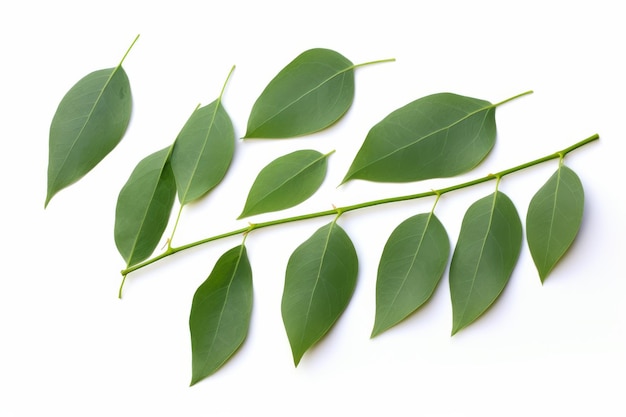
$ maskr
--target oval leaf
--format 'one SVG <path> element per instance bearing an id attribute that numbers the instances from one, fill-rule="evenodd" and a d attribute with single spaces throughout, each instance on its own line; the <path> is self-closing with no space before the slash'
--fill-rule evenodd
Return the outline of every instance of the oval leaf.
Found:
<path id="1" fill-rule="evenodd" d="M 313 150 L 300 150 L 278 158 L 262 169 L 253 184 L 247 198 L 243 211 L 238 219 L 257 214 L 281 210 L 292 207 L 304 201 L 315 193 L 323 182 L 327 169 L 327 158 L 329 154 L 325 155 Z"/>
<path id="2" fill-rule="evenodd" d="M 340 226 L 333 222 L 319 229 L 293 252 L 287 266 L 284 290 L 282 298 L 282 317 L 291 347 L 295 365 L 297 366 L 304 353 L 328 332 L 347 306 L 355 289 L 358 270 L 358 261 L 355 249 L 349 237 Z"/>
<path id="3" fill-rule="evenodd" d="M 573 242 L 581 225 L 584 205 L 584 191 L 580 180 L 574 171 L 561 164 L 558 169 L 533 197 L 529 206 L 526 223 L 527 227 L 527 239 L 530 251 L 542 282 L 546 279 L 548 275 Z"/>
<path id="4" fill-rule="evenodd" d="M 115 242 L 118 250 L 129 267 L 148 258 L 157 246 L 168 223 L 176 194 L 176 188 L 173 173 L 168 161 L 172 147 L 168 147 L 152 154 L 140 161 L 119 194 L 117 202 L 114 231 Z"/>
<path id="5" fill-rule="evenodd" d="M 92 72 L 79 81 L 66 93 L 61 101 L 51 123 L 49 138 L 49 156 L 46 206 L 57 192 L 77 181 L 95 167 L 122 139 L 129 123 L 131 115 L 132 101 L 130 86 L 128 78 L 122 66 Z"/>
<path id="6" fill-rule="evenodd" d="M 231 163 L 234 152 L 234 129 L 230 118 L 221 103 L 221 98 L 218 99 L 206 106 L 198 108 L 193 112 L 176 139 L 172 155 L 171 162 L 177 185 L 179 200 L 182 206 L 201 197 L 217 185 L 224 177 Z"/>
<path id="7" fill-rule="evenodd" d="M 486 101 L 448 93 L 440 93 L 421 98 L 405 106 L 394 111 L 371 129 L 356 156 L 343 181 L 358 179 L 381 182 L 409 182 L 432 178 L 451 177 L 470 170 L 482 161 L 494 146 L 496 137 L 495 106 Z"/>
<path id="8" fill-rule="evenodd" d="M 239 348 L 247 336 L 251 317 L 253 297 L 252 274 L 245 246 L 240 245 L 226 252 L 217 262 L 213 270 L 207 279 L 197 290 L 193 298 L 189 322 L 191 336 L 192 358 L 192 376 L 191 385 L 212 374 L 220 368 Z"/>
<path id="9" fill-rule="evenodd" d="M 424 213 L 411 217 L 400 224 L 391 234 L 384 248 L 379 265 L 376 289 L 376 315 L 372 338 L 398 323 L 416 310 L 431 297 L 445 270 L 450 252 L 450 243 L 445 229 L 437 217 L 432 213 Z"/>
<path id="10" fill-rule="evenodd" d="M 265 89 L 254 104 L 249 117 L 245 138 L 283 138 L 299 136 L 319 131 L 331 125 L 341 118 L 351 106 L 354 96 L 354 64 L 337 52 L 326 49 L 312 49 L 302 53 L 278 73 Z"/>
<path id="11" fill-rule="evenodd" d="M 477 201 L 467 211 L 463 220 L 458 241 L 452 258 L 449 275 L 453 314 L 453 324 L 452 335 L 474 321 L 497 299 L 508 282 L 516 264 L 521 247 L 522 235 L 521 221 L 513 202 L 503 193 L 498 191 Z"/>

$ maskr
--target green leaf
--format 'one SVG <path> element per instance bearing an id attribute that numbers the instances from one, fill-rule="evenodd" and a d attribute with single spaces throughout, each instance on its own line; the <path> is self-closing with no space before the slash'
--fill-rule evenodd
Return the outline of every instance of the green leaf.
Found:
<path id="1" fill-rule="evenodd" d="M 208 278 L 197 290 L 193 298 L 189 322 L 191 336 L 192 358 L 192 376 L 191 385 L 216 372 L 239 348 L 247 336 L 251 317 L 253 297 L 252 274 L 245 246 L 241 245 L 231 249 L 221 256 Z"/>
<path id="2" fill-rule="evenodd" d="M 358 270 L 358 261 L 356 251 L 350 239 L 343 229 L 333 221 L 319 229 L 293 252 L 288 262 L 282 301 L 282 317 L 291 347 L 295 365 L 297 366 L 305 352 L 328 332 L 347 306 L 355 289 Z"/>
<path id="3" fill-rule="evenodd" d="M 172 147 L 167 147 L 144 158 L 135 168 L 119 194 L 117 202 L 114 232 L 115 242 L 118 250 L 129 267 L 148 258 L 153 252 L 160 240 L 169 220 L 176 193 L 176 188 L 173 173 L 168 162 Z"/>
<path id="4" fill-rule="evenodd" d="M 458 241 L 452 258 L 449 275 L 453 314 L 453 334 L 470 324 L 486 311 L 501 293 L 508 282 L 516 264 L 521 247 L 522 235 L 521 221 L 513 203 L 503 192 L 496 192 L 475 202 L 467 211 L 463 220 Z"/>
<path id="5" fill-rule="evenodd" d="M 431 297 L 445 270 L 450 252 L 450 244 L 445 228 L 433 213 L 424 213 L 411 217 L 400 224 L 391 234 L 384 248 L 379 265 L 376 289 L 376 315 L 372 338 L 395 325 L 415 311 Z"/>
<path id="6" fill-rule="evenodd" d="M 117 67 L 95 71 L 82 78 L 68 91 L 59 104 L 50 126 L 49 143 L 48 182 L 45 207 L 57 192 L 76 182 L 91 170 L 114 149 L 124 136 L 131 117 L 132 103 L 131 91 L 128 78 L 121 64 Z"/>
<path id="7" fill-rule="evenodd" d="M 394 111 L 371 129 L 356 156 L 343 181 L 358 179 L 381 182 L 409 182 L 432 178 L 451 177 L 465 172 L 473 168 L 483 160 L 493 147 L 496 140 L 495 105 L 483 100 L 447 93 L 441 93 L 424 97 L 410 103 Z"/>
<path id="8" fill-rule="evenodd" d="M 183 205 L 200 198 L 222 181 L 230 165 L 234 152 L 234 129 L 230 118 L 221 103 L 221 97 L 208 105 L 197 108 L 192 114 L 180 132 L 175 142 L 171 162 L 177 185 L 179 201 Z"/>
<path id="9" fill-rule="evenodd" d="M 326 49 L 312 49 L 302 53 L 278 73 L 265 89 L 254 104 L 249 117 L 245 138 L 283 138 L 300 136 L 319 131 L 331 125 L 341 118 L 351 106 L 354 96 L 354 64 L 337 52 Z"/>
<path id="10" fill-rule="evenodd" d="M 257 214 L 281 210 L 292 207 L 304 201 L 315 193 L 323 182 L 327 169 L 327 158 L 329 154 L 325 155 L 313 150 L 299 150 L 276 159 L 262 169 L 253 184 L 247 198 L 243 211 L 238 219 Z"/>
<path id="11" fill-rule="evenodd" d="M 584 202 L 584 191 L 580 180 L 574 171 L 561 164 L 558 169 L 541 188 L 532 199 L 529 206 L 526 222 L 527 228 L 527 239 L 530 251 L 542 282 L 544 281 L 557 263 L 566 252 L 576 237 L 582 221 Z"/>

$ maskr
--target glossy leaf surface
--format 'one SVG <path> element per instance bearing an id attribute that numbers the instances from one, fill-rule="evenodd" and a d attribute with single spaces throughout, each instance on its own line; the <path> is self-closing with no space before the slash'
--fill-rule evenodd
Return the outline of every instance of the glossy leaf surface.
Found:
<path id="1" fill-rule="evenodd" d="M 319 48 L 305 51 L 280 71 L 264 90 L 255 103 L 249 117 L 245 138 L 284 138 L 300 136 L 319 131 L 333 124 L 343 116 L 352 104 L 354 96 L 354 64 L 335 51 Z"/>
<path id="2" fill-rule="evenodd" d="M 117 202 L 114 231 L 115 242 L 120 253 L 129 267 L 146 259 L 151 255 L 158 244 L 168 223 L 176 194 L 176 188 L 173 174 L 169 161 L 171 146 L 150 155 L 139 162 L 119 194 Z"/>
<path id="3" fill-rule="evenodd" d="M 245 246 L 241 245 L 229 250 L 218 260 L 213 270 L 207 279 L 197 290 L 193 298 L 189 322 L 191 336 L 192 358 L 192 376 L 191 385 L 212 374 L 220 368 L 239 348 L 247 336 L 251 317 L 253 298 L 252 273 Z"/>
<path id="4" fill-rule="evenodd" d="M 293 252 L 287 266 L 284 290 L 282 298 L 282 317 L 290 344 L 295 365 L 297 366 L 305 352 L 326 334 L 347 306 L 355 289 L 358 270 L 358 261 L 355 249 L 349 237 L 340 226 L 333 222 L 319 229 Z"/>
<path id="5" fill-rule="evenodd" d="M 200 198 L 220 183 L 229 168 L 234 152 L 234 129 L 230 118 L 221 103 L 221 99 L 218 99 L 208 105 L 199 108 L 194 111 L 180 132 L 175 142 L 171 162 L 177 185 L 179 201 L 183 205 Z"/>
<path id="6" fill-rule="evenodd" d="M 49 155 L 46 206 L 57 192 L 77 181 L 90 171 L 116 147 L 123 137 L 130 120 L 132 107 L 131 89 L 127 75 L 122 67 L 99 70 L 91 73 L 80 80 L 68 91 L 59 104 L 51 123 L 49 135 Z"/>
<path id="7" fill-rule="evenodd" d="M 320 187 L 325 177 L 327 169 L 327 156 L 313 150 L 299 150 L 278 158 L 263 168 L 255 180 L 248 195 L 243 211 L 238 218 L 242 218 L 257 214 L 281 210 L 292 207 L 304 201 L 314 194 Z"/>
<path id="8" fill-rule="evenodd" d="M 343 181 L 358 179 L 380 182 L 409 182 L 432 178 L 451 177 L 465 172 L 473 168 L 482 161 L 494 146 L 496 137 L 495 108 L 492 104 L 486 101 L 449 93 L 441 93 L 424 97 L 410 103 L 394 111 L 371 129 L 356 156 Z"/>
<path id="9" fill-rule="evenodd" d="M 541 188 L 532 199 L 529 206 L 526 223 L 527 229 L 527 239 L 530 251 L 542 282 L 544 281 L 575 239 L 581 224 L 584 206 L 584 191 L 580 180 L 574 171 L 561 164 L 558 169 Z"/>
<path id="10" fill-rule="evenodd" d="M 503 193 L 498 191 L 493 194 L 483 198 L 472 204 L 465 214 L 451 263 L 449 275 L 453 314 L 453 324 L 452 335 L 474 321 L 488 309 L 501 293 L 508 282 L 516 264 L 521 247 L 522 237 L 521 221 L 513 202 Z"/>
<path id="11" fill-rule="evenodd" d="M 432 295 L 444 272 L 450 253 L 450 245 L 448 236 L 444 227 L 436 216 L 432 213 L 424 213 L 412 217 L 402 222 L 391 234 L 384 248 L 379 265 L 376 287 L 376 315 L 372 338 L 400 322 L 426 302 Z"/>

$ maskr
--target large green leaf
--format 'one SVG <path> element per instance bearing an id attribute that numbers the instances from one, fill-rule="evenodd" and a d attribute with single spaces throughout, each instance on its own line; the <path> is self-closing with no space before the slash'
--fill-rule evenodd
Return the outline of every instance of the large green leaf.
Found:
<path id="1" fill-rule="evenodd" d="M 252 273 L 245 246 L 241 245 L 231 249 L 220 257 L 208 278 L 197 290 L 193 298 L 189 322 L 191 336 L 192 358 L 192 376 L 191 385 L 212 374 L 220 368 L 239 348 L 247 336 L 251 317 L 253 298 Z"/>
<path id="2" fill-rule="evenodd" d="M 297 366 L 305 352 L 326 334 L 347 306 L 355 289 L 358 270 L 358 261 L 355 249 L 350 239 L 343 229 L 333 221 L 319 229 L 293 252 L 288 262 L 282 301 L 282 317 L 291 347 L 295 365 Z"/>
<path id="3" fill-rule="evenodd" d="M 167 225 L 169 219 L 176 194 L 176 188 L 173 173 L 168 161 L 171 151 L 171 146 L 154 153 L 141 160 L 133 171 L 119 194 L 117 202 L 114 231 L 115 242 L 120 253 L 129 266 L 133 265 L 144 260 L 150 256 L 158 244 Z"/>
<path id="4" fill-rule="evenodd" d="M 558 169 L 532 198 L 528 210 L 526 222 L 527 230 L 527 239 L 530 251 L 542 282 L 545 280 L 556 264 L 566 252 L 576 237 L 582 221 L 584 202 L 584 191 L 580 180 L 574 171 L 561 164 Z"/>
<path id="5" fill-rule="evenodd" d="M 521 221 L 513 203 L 504 193 L 497 191 L 491 195 L 483 198 L 471 205 L 464 217 L 456 247 L 452 258 L 449 275 L 453 314 L 453 334 L 470 324 L 486 311 L 501 293 L 508 282 L 516 264 L 521 247 L 522 237 Z"/>
<path id="6" fill-rule="evenodd" d="M 473 168 L 483 160 L 493 147 L 496 139 L 495 106 L 486 101 L 448 93 L 442 93 L 423 97 L 396 110 L 371 128 L 346 175 L 343 182 L 353 179 L 361 179 L 380 182 L 408 182 L 434 178 L 455 176 Z"/>
<path id="7" fill-rule="evenodd" d="M 180 132 L 175 142 L 171 162 L 176 181 L 180 204 L 184 205 L 201 197 L 207 193 L 223 179 L 231 163 L 234 152 L 234 129 L 230 118 L 221 103 L 221 97 L 208 105 L 196 109 L 192 114 Z"/>
<path id="8" fill-rule="evenodd" d="M 376 289 L 376 314 L 372 337 L 376 336 L 401 321 L 421 306 L 430 298 L 441 278 L 447 264 L 450 251 L 450 243 L 444 227 L 433 213 L 424 213 L 411 217 L 400 224 L 391 234 L 384 248 L 379 265 Z"/>
<path id="9" fill-rule="evenodd" d="M 114 68 L 99 70 L 89 74 L 77 82 L 66 94 L 61 101 L 51 123 L 49 135 L 49 155 L 46 206 L 57 192 L 77 181 L 90 171 L 107 155 L 114 149 L 124 136 L 131 117 L 132 103 L 130 84 L 124 69 L 120 65 Z"/>
<path id="10" fill-rule="evenodd" d="M 277 158 L 261 170 L 250 190 L 243 211 L 238 218 L 242 218 L 257 214 L 281 210 L 292 207 L 304 201 L 315 193 L 321 185 L 326 175 L 328 154 L 324 155 L 314 150 L 300 150 Z"/>
<path id="11" fill-rule="evenodd" d="M 339 120 L 351 106 L 354 96 L 354 65 L 339 53 L 326 49 L 312 49 L 302 53 L 280 71 L 264 90 L 255 103 L 249 117 L 245 138 L 284 138 L 304 135 L 324 129 Z"/>

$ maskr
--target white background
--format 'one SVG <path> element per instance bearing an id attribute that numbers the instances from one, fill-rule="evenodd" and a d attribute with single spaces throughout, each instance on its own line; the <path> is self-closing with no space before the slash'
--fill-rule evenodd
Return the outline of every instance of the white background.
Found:
<path id="1" fill-rule="evenodd" d="M 626 108 L 624 12 L 616 1 L 354 1 L 203 1 L 59 1 L 5 2 L 0 7 L 0 96 L 3 182 L 0 293 L 0 416 L 287 415 L 561 416 L 566 415 L 621 416 L 625 415 L 626 289 L 624 266 L 624 147 Z M 240 352 L 215 375 L 190 388 L 189 307 L 194 292 L 222 253 L 241 242 L 239 236 L 183 253 L 129 276 L 122 301 L 116 297 L 123 263 L 112 240 L 116 195 L 139 159 L 170 144 L 195 107 L 215 100 L 232 65 L 238 65 L 224 94 L 224 105 L 234 122 L 237 137 L 243 136 L 249 111 L 267 82 L 296 55 L 314 46 L 335 49 L 355 63 L 394 57 L 396 62 L 357 69 L 355 102 L 344 119 L 323 133 L 295 140 L 238 142 L 234 162 L 224 182 L 209 197 L 184 209 L 175 246 L 247 225 L 236 221 L 257 171 L 275 157 L 297 149 L 334 150 L 324 186 L 311 200 L 293 209 L 252 219 L 261 221 L 379 198 L 420 192 L 479 177 L 559 150 L 598 132 L 602 139 L 568 155 L 565 162 L 579 174 L 586 190 L 585 215 L 577 242 L 542 286 L 525 243 L 517 267 L 502 297 L 482 318 L 452 338 L 447 271 L 429 304 L 401 325 L 371 340 L 377 263 L 387 236 L 401 220 L 432 207 L 429 199 L 347 213 L 339 221 L 355 243 L 360 261 L 359 282 L 351 303 L 329 335 L 294 368 L 279 312 L 284 270 L 291 251 L 329 218 L 256 231 L 246 239 L 254 274 L 255 298 L 250 334 Z M 447 91 L 497 102 L 530 89 L 535 93 L 497 108 L 498 143 L 479 168 L 458 178 L 403 185 L 373 184 L 357 180 L 336 188 L 370 128 L 394 109 L 425 95 Z M 44 211 L 49 125 L 60 99 L 75 82 L 93 70 L 115 66 L 136 35 L 142 35 L 124 63 L 134 95 L 133 117 L 124 140 L 101 164 L 76 185 L 59 192 Z M 500 188 L 513 199 L 523 219 L 531 197 L 557 167 L 553 161 L 504 178 Z M 493 182 L 443 196 L 436 210 L 455 244 L 464 211 L 474 200 L 493 192 Z"/>

